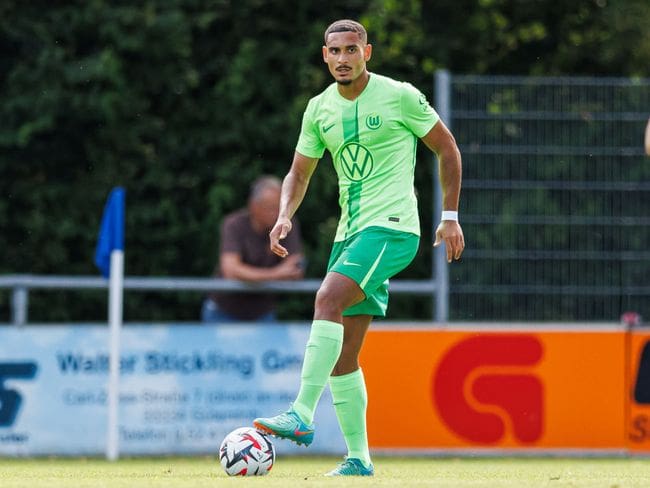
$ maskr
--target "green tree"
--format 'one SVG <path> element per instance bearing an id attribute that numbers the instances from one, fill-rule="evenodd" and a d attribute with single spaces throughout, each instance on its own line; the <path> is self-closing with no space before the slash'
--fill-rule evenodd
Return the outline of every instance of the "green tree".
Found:
<path id="1" fill-rule="evenodd" d="M 111 187 L 122 184 L 127 190 L 126 274 L 133 276 L 208 276 L 214 266 L 218 239 L 217 228 L 224 214 L 244 204 L 250 181 L 262 172 L 284 176 L 290 163 L 302 113 L 307 101 L 331 82 L 320 55 L 323 29 L 336 18 L 358 18 L 367 25 L 375 51 L 369 69 L 411 82 L 427 94 L 432 94 L 432 75 L 438 67 L 461 73 L 601 74 L 647 76 L 650 68 L 650 33 L 644 20 L 650 18 L 650 5 L 643 0 L 581 0 L 565 3 L 525 0 L 408 0 L 305 2 L 294 0 L 149 0 L 134 3 L 98 0 L 58 2 L 5 0 L 0 9 L 0 273 L 95 275 L 92 259 L 102 207 Z M 299 214 L 305 232 L 310 276 L 322 276 L 338 214 L 336 180 L 327 156 L 320 164 Z M 105 292 L 33 292 L 30 307 L 32 321 L 105 320 Z M 194 320 L 198 316 L 199 294 L 127 294 L 125 303 L 125 320 Z M 421 201 L 423 240 L 416 262 L 400 277 L 419 278 L 430 276 L 431 182 L 431 155 L 422 150 L 416 176 Z M 391 316 L 428 317 L 431 309 L 427 299 L 400 299 L 393 301 Z M 308 319 L 312 305 L 301 296 L 283 302 L 284 315 Z M 8 319 L 8 293 L 0 291 L 0 320 Z"/>

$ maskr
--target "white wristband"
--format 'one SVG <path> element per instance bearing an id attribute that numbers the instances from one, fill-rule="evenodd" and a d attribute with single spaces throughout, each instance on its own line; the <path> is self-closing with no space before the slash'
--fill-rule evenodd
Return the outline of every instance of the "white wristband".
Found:
<path id="1" fill-rule="evenodd" d="M 458 212 L 456 211 L 442 211 L 441 217 L 441 221 L 445 221 L 445 220 L 458 222 Z"/>

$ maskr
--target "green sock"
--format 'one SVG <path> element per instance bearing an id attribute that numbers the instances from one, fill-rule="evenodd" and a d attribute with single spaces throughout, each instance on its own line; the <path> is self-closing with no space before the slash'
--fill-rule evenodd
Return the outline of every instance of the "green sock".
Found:
<path id="1" fill-rule="evenodd" d="M 343 326 L 339 323 L 323 320 L 313 320 L 309 339 L 306 347 L 302 369 L 300 389 L 292 408 L 306 424 L 312 424 L 315 409 L 340 354 L 343 340 Z"/>
<path id="2" fill-rule="evenodd" d="M 367 468 L 371 463 L 368 444 L 366 424 L 367 392 L 362 370 L 359 369 L 351 373 L 340 376 L 333 376 L 329 378 L 330 387 L 337 418 L 348 448 L 348 457 L 360 459 Z"/>

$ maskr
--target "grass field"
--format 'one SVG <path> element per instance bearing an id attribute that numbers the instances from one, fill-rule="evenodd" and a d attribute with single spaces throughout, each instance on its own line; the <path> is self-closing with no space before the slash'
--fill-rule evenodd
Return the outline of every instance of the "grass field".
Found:
<path id="1" fill-rule="evenodd" d="M 471 487 L 508 488 L 564 487 L 607 488 L 650 487 L 650 459 L 480 458 L 407 458 L 375 457 L 376 474 L 374 478 L 326 478 L 321 475 L 332 468 L 339 460 L 334 458 L 308 457 L 303 458 L 291 457 L 277 460 L 272 472 L 266 477 L 228 478 L 214 458 L 197 458 L 144 458 L 126 459 L 113 463 L 97 459 L 0 459 L 0 487 L 51 488 L 69 487 L 118 488 L 150 487 L 185 488 L 244 486 L 261 486 L 275 488 L 297 486 L 336 487 L 361 486 L 461 488 Z"/>

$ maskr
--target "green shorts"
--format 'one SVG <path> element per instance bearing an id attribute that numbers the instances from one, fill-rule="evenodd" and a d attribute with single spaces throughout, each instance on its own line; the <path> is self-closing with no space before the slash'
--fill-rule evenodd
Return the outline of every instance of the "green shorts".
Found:
<path id="1" fill-rule="evenodd" d="M 328 263 L 327 272 L 337 272 L 350 278 L 358 284 L 365 294 L 366 299 L 348 308 L 343 312 L 344 316 L 362 315 L 385 316 L 388 304 L 388 280 L 393 276 L 408 266 L 415 256 L 419 245 L 419 236 L 413 234 L 380 227 L 369 227 L 355 234 L 346 240 L 334 242 Z"/>

